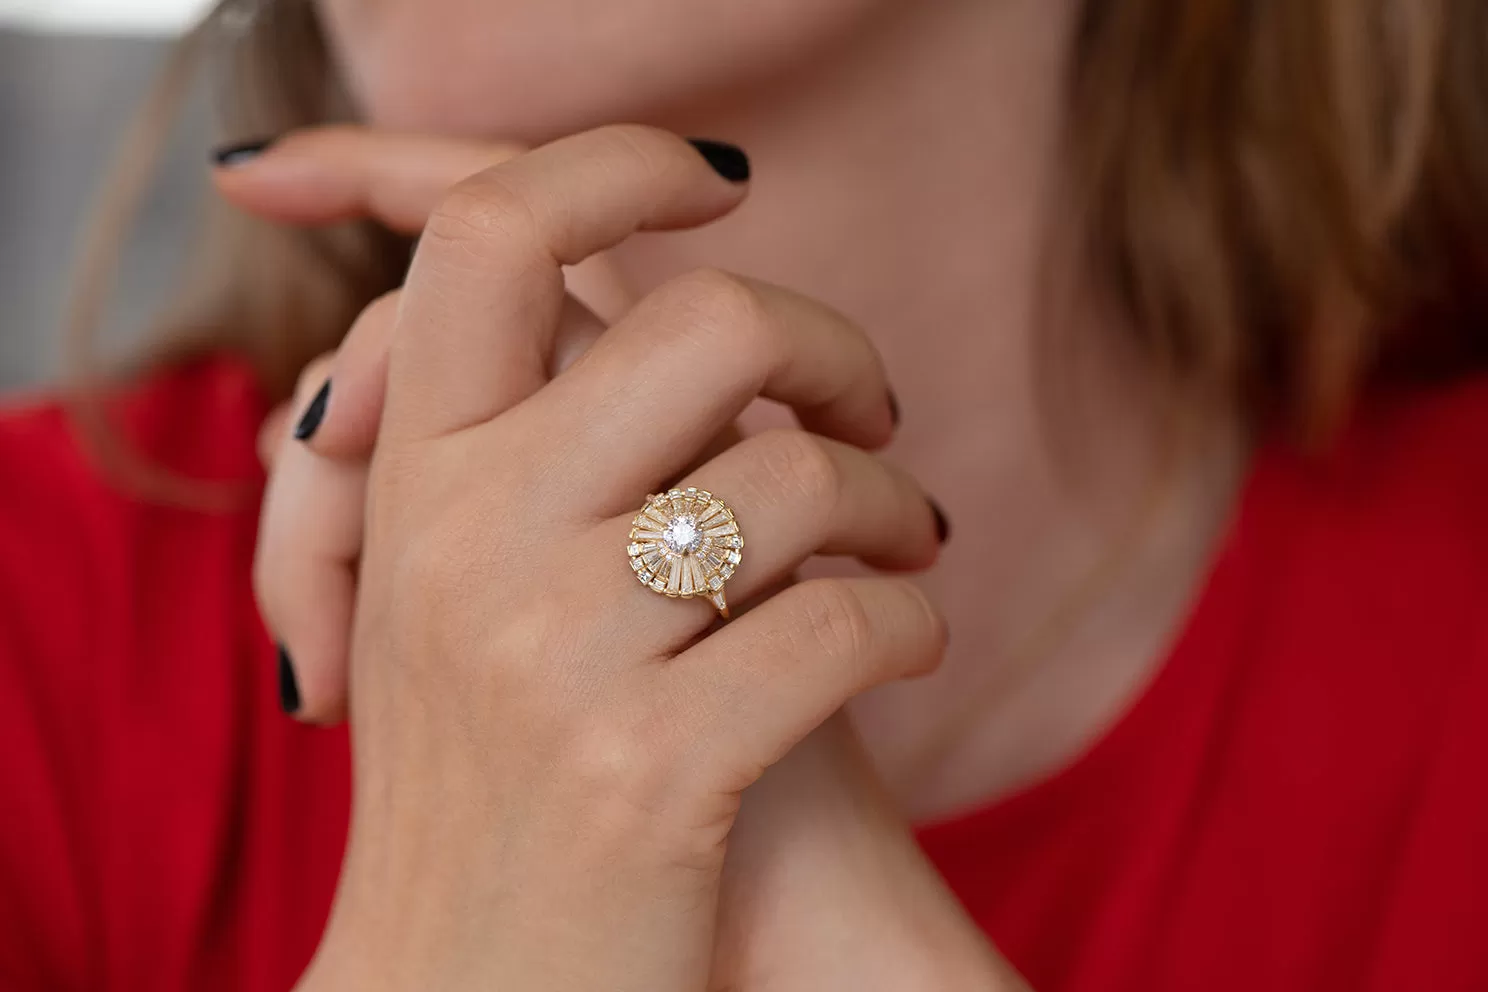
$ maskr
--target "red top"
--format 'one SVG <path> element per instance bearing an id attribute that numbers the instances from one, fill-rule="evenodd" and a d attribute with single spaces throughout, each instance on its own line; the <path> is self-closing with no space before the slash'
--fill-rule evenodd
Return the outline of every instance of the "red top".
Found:
<path id="1" fill-rule="evenodd" d="M 1488 989 L 1488 718 L 1488 381 L 1375 404 L 1325 462 L 1308 462 L 1277 447 L 1260 453 L 1239 514 L 1186 629 L 1142 698 L 1072 766 L 1007 800 L 921 832 L 924 844 L 977 919 L 1039 991 Z M 347 819 L 349 768 L 345 733 L 307 730 L 276 711 L 273 652 L 255 616 L 248 581 L 256 509 L 216 516 L 131 503 L 110 491 L 85 462 L 56 407 L 38 406 L 0 416 L 0 928 L 0 988 L 285 990 L 308 959 L 329 906 Z M 252 440 L 263 405 L 244 370 L 222 362 L 183 370 L 148 384 L 128 404 L 128 426 L 156 459 L 199 475 L 258 479 Z"/>

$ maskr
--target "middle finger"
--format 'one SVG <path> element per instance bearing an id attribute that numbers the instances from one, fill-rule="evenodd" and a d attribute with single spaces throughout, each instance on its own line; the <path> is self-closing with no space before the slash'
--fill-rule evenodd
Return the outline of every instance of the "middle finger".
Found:
<path id="1" fill-rule="evenodd" d="M 673 281 L 648 297 L 547 388 L 486 428 L 521 441 L 543 456 L 535 462 L 559 466 L 584 465 L 592 503 L 585 508 L 599 518 L 630 508 L 642 495 L 691 465 L 705 443 L 727 427 L 758 395 L 790 405 L 805 429 L 869 449 L 887 444 L 893 433 L 892 404 L 881 359 L 862 329 L 829 307 L 789 290 L 706 269 Z M 550 484 L 567 489 L 573 480 L 560 470 Z"/>
<path id="2" fill-rule="evenodd" d="M 548 337 L 556 327 L 565 294 L 562 269 L 608 249 L 638 231 L 683 228 L 715 220 L 742 202 L 745 188 L 725 175 L 696 146 L 653 128 L 613 126 L 562 139 L 457 184 L 431 216 L 410 269 L 389 356 L 387 398 L 381 436 L 397 442 L 427 440 L 477 426 L 538 390 L 545 383 Z"/>

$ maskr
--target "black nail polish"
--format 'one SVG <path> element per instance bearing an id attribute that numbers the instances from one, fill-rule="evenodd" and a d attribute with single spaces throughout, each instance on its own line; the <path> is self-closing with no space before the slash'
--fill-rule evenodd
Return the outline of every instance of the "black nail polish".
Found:
<path id="1" fill-rule="evenodd" d="M 328 378 L 317 392 L 296 424 L 292 435 L 297 441 L 308 441 L 317 431 L 325 416 L 330 392 L 331 382 Z"/>
<path id="2" fill-rule="evenodd" d="M 212 153 L 212 158 L 216 166 L 230 168 L 244 164 L 252 160 L 272 145 L 275 139 L 270 138 L 237 143 L 220 147 Z"/>
<path id="3" fill-rule="evenodd" d="M 900 426 L 901 420 L 901 410 L 895 393 L 891 389 L 888 394 L 888 404 L 890 409 L 892 426 L 896 429 Z"/>
<path id="4" fill-rule="evenodd" d="M 295 715 L 301 707 L 301 698 L 291 659 L 284 645 L 278 645 L 278 681 L 279 699 L 282 710 L 289 715 Z"/>
<path id="5" fill-rule="evenodd" d="M 731 144 L 705 139 L 688 139 L 690 143 L 719 175 L 733 183 L 742 183 L 748 181 L 751 175 L 750 161 L 743 150 Z"/>
<path id="6" fill-rule="evenodd" d="M 946 543 L 950 530 L 948 519 L 944 512 L 934 500 L 928 500 L 934 516 L 938 541 L 942 544 Z"/>

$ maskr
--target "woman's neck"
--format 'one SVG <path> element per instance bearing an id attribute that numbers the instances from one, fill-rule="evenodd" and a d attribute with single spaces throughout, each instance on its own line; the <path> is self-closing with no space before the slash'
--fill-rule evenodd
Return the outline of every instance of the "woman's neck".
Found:
<path id="1" fill-rule="evenodd" d="M 925 580 L 950 616 L 956 648 L 940 676 L 864 700 L 858 716 L 888 778 L 938 783 L 904 800 L 922 813 L 963 802 L 1041 770 L 1001 761 L 1001 753 L 1038 756 L 1036 766 L 1057 761 L 1142 680 L 1186 603 L 1233 488 L 1233 456 L 1224 452 L 1175 478 L 1161 513 L 1144 515 L 1168 451 L 1157 423 L 1153 388 L 1112 310 L 1091 293 L 1048 294 L 1048 275 L 1059 272 L 1061 104 L 1075 3 L 1038 0 L 887 5 L 879 21 L 832 57 L 753 90 L 747 102 L 696 108 L 669 126 L 742 144 L 756 165 L 752 197 L 737 214 L 700 232 L 639 237 L 616 260 L 638 289 L 699 265 L 719 266 L 810 292 L 861 321 L 884 353 L 903 411 L 902 433 L 889 454 L 912 469 L 949 514 L 954 532 L 940 566 Z M 1091 607 L 1071 614 L 1069 602 L 1135 528 L 1144 535 L 1121 563 L 1121 596 L 1093 596 Z M 1066 629 L 1028 665 L 1027 648 L 1064 612 Z M 995 781 L 972 782 L 955 770 L 958 754 Z M 1071 669 L 1089 673 L 1087 700 L 1067 685 Z M 878 747 L 874 724 L 893 725 L 895 746 Z M 956 700 L 984 700 L 972 714 Z M 1029 744 L 1035 726 L 1048 742 Z"/>
<path id="2" fill-rule="evenodd" d="M 747 148 L 756 166 L 751 200 L 734 216 L 701 232 L 645 239 L 627 249 L 627 262 L 638 275 L 655 278 L 704 259 L 805 288 L 859 317 L 890 346 L 899 336 L 924 340 L 935 325 L 946 324 L 932 335 L 964 355 L 963 336 L 1000 351 L 1026 347 L 1034 280 L 1055 164 L 1066 29 L 1056 11 L 1067 4 L 1037 0 L 894 4 L 849 47 L 822 61 L 748 90 L 748 100 L 696 108 L 669 124 L 686 132 L 726 138 Z"/>

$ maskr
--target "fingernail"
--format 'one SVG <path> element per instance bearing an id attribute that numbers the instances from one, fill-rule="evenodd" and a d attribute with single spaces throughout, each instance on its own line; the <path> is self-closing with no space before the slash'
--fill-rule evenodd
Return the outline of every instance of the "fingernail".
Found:
<path id="1" fill-rule="evenodd" d="M 690 143 L 719 175 L 733 183 L 742 183 L 750 180 L 751 170 L 749 159 L 743 150 L 731 144 L 705 139 L 688 139 Z"/>
<path id="2" fill-rule="evenodd" d="M 211 155 L 216 166 L 229 168 L 243 165 L 255 158 L 272 145 L 275 139 L 269 138 L 231 144 L 217 148 Z"/>
<path id="3" fill-rule="evenodd" d="M 938 541 L 942 544 L 946 543 L 950 530 L 948 519 L 939 505 L 932 499 L 927 499 L 934 515 Z"/>
<path id="4" fill-rule="evenodd" d="M 888 394 L 888 404 L 890 409 L 892 426 L 897 429 L 900 425 L 901 421 L 901 412 L 898 400 L 896 395 L 891 389 Z"/>
<path id="5" fill-rule="evenodd" d="M 293 716 L 298 712 L 301 706 L 301 698 L 291 659 L 285 647 L 281 643 L 278 647 L 278 679 L 279 699 L 282 710 L 287 714 Z"/>
<path id="6" fill-rule="evenodd" d="M 318 431 L 326 412 L 332 382 L 328 378 L 317 392 L 296 424 L 292 435 L 297 441 L 308 441 Z"/>

